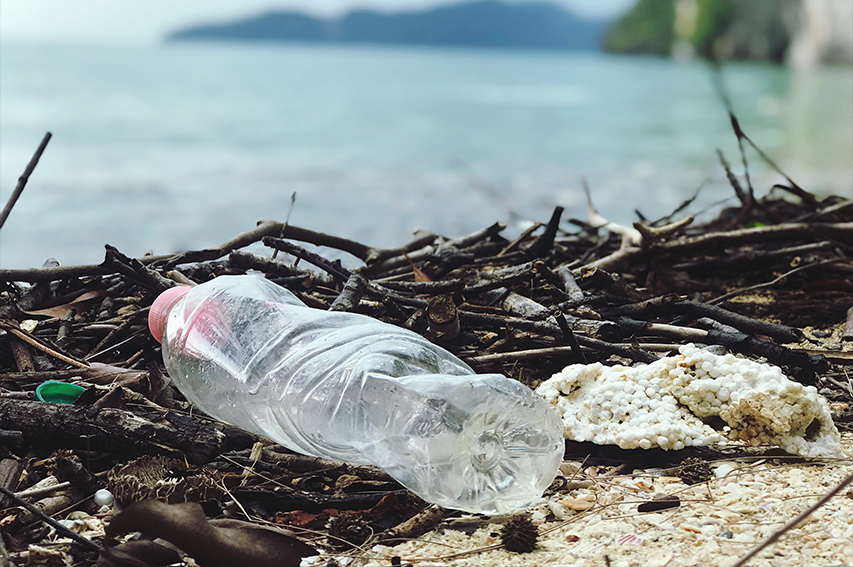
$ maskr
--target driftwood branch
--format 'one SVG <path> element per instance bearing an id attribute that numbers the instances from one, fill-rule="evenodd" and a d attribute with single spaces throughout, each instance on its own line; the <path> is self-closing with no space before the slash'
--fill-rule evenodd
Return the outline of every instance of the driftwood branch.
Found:
<path id="1" fill-rule="evenodd" d="M 36 506 L 20 498 L 4 487 L 0 485 L 0 493 L 15 501 L 17 505 L 23 507 L 36 518 L 48 524 L 60 534 L 91 550 L 100 552 L 104 549 L 97 543 L 75 532 L 56 520 L 47 515 Z"/>
<path id="2" fill-rule="evenodd" d="M 708 248 L 790 240 L 799 238 L 820 237 L 832 237 L 841 242 L 853 242 L 853 222 L 827 223 L 790 223 L 720 232 L 714 232 L 697 236 L 683 237 L 655 245 L 649 249 L 658 254 L 671 254 L 689 252 Z M 587 268 L 594 267 L 606 269 L 614 269 L 628 262 L 640 259 L 648 252 L 640 247 L 629 247 L 615 252 L 602 258 L 586 264 Z M 581 273 L 579 268 L 575 273 Z"/>
<path id="3" fill-rule="evenodd" d="M 265 246 L 281 251 L 285 252 L 308 262 L 344 282 L 348 280 L 351 274 L 349 271 L 338 264 L 330 261 L 321 256 L 292 243 L 277 237 L 265 236 L 261 240 Z"/>
<path id="4" fill-rule="evenodd" d="M 167 412 L 159 422 L 150 421 L 125 410 L 5 399 L 0 398 L 0 429 L 23 431 L 25 443 L 61 447 L 112 452 L 124 455 L 163 454 L 186 458 L 193 463 L 203 463 L 219 452 L 224 442 L 224 435 L 215 428 L 197 419 L 185 418 L 173 412 Z"/>
<path id="5" fill-rule="evenodd" d="M 802 332 L 798 329 L 788 326 L 750 318 L 714 305 L 682 299 L 676 296 L 660 296 L 652 299 L 637 303 L 602 309 L 609 317 L 628 316 L 636 316 L 646 314 L 674 314 L 695 317 L 709 317 L 715 320 L 732 326 L 743 332 L 762 334 L 786 342 L 799 342 L 803 337 Z"/>
<path id="6" fill-rule="evenodd" d="M 361 510 L 370 508 L 375 505 L 389 494 L 395 494 L 399 497 L 405 497 L 408 491 L 402 490 L 387 492 L 369 492 L 338 495 L 330 495 L 304 490 L 298 490 L 281 484 L 274 489 L 256 489 L 244 488 L 233 490 L 232 494 L 242 505 L 263 515 L 271 515 L 281 510 L 302 510 L 306 512 L 319 512 L 325 509 L 352 510 Z"/>
<path id="7" fill-rule="evenodd" d="M 5 206 L 0 214 L 0 228 L 2 228 L 17 201 L 22 193 L 28 182 L 29 178 L 35 169 L 52 136 L 51 132 L 47 132 L 39 145 L 30 161 L 26 167 L 23 173 L 19 178 L 17 184 Z"/>
<path id="8" fill-rule="evenodd" d="M 394 481 L 385 471 L 378 467 L 370 465 L 358 465 L 341 461 L 297 454 L 290 452 L 281 452 L 276 450 L 276 446 L 264 447 L 262 454 L 264 461 L 276 464 L 296 473 L 307 473 L 321 471 L 336 471 L 342 474 L 354 475 L 364 479 L 388 482 Z"/>
<path id="9" fill-rule="evenodd" d="M 175 283 L 162 276 L 157 272 L 147 267 L 140 261 L 122 254 L 118 249 L 110 245 L 106 245 L 106 252 L 104 266 L 112 269 L 149 289 L 159 293 L 168 289 L 174 287 Z"/>
<path id="10" fill-rule="evenodd" d="M 448 511 L 440 506 L 432 505 L 425 509 L 408 520 L 394 527 L 383 532 L 378 539 L 377 543 L 391 544 L 396 541 L 405 540 L 416 538 L 430 531 L 446 517 Z"/>
<path id="11" fill-rule="evenodd" d="M 44 340 L 37 337 L 25 331 L 10 323 L 0 320 L 0 328 L 13 335 L 20 340 L 41 351 L 65 363 L 82 368 L 86 368 L 90 365 L 86 361 L 82 360 L 62 351 L 59 347 L 49 344 Z"/>
<path id="12" fill-rule="evenodd" d="M 360 301 L 364 293 L 367 282 L 362 276 L 355 274 L 351 274 L 343 288 L 339 296 L 335 299 L 330 308 L 331 311 L 353 311 Z"/>
<path id="13" fill-rule="evenodd" d="M 526 250 L 531 255 L 537 258 L 545 257 L 553 245 L 559 226 L 560 221 L 564 208 L 559 206 L 553 211 L 551 218 L 546 226 L 545 230 L 542 235 L 533 242 Z"/>

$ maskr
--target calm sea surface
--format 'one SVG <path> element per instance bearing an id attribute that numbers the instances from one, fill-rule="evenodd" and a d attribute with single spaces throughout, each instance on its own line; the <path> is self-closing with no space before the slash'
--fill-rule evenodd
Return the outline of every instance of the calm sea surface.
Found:
<path id="1" fill-rule="evenodd" d="M 0 205 L 4 204 L 46 130 L 55 136 L 0 235 L 0 267 L 38 267 L 50 256 L 65 264 L 100 263 L 107 242 L 130 255 L 171 252 L 213 246 L 253 227 L 259 219 L 286 220 L 293 192 L 297 192 L 290 223 L 380 246 L 402 245 L 417 228 L 456 237 L 500 220 L 511 224 L 506 234 L 513 237 L 526 220 L 546 221 L 555 205 L 566 206 L 566 216 L 586 218 L 586 205 L 580 179 L 586 176 L 601 214 L 625 224 L 636 220 L 635 209 L 652 218 L 664 215 L 703 185 L 693 213 L 732 195 L 715 152 L 720 147 L 739 173 L 743 170 L 728 120 L 703 63 L 585 54 L 511 51 L 179 44 L 144 47 L 31 46 L 3 44 L 0 50 Z M 743 128 L 798 183 L 818 193 L 853 194 L 853 69 L 835 67 L 800 73 L 776 66 L 742 64 L 726 67 L 724 76 Z M 782 179 L 749 153 L 753 181 L 760 195 Z"/>

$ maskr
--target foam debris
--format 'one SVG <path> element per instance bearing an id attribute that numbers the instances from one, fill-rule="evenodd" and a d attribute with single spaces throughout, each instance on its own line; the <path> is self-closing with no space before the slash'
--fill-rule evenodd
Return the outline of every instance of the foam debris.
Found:
<path id="1" fill-rule="evenodd" d="M 679 450 L 689 446 L 717 445 L 727 439 L 743 441 L 755 445 L 776 445 L 790 453 L 806 457 L 837 457 L 841 450 L 840 435 L 832 420 L 828 403 L 813 386 L 804 386 L 787 378 L 779 367 L 730 354 L 719 355 L 688 344 L 680 347 L 678 355 L 663 358 L 650 364 L 635 367 L 607 366 L 600 363 L 570 365 L 541 384 L 536 391 L 558 409 L 563 419 L 567 438 L 577 441 L 619 445 L 623 449 L 659 447 L 668 450 Z M 717 430 L 708 424 L 721 420 L 726 424 Z"/>

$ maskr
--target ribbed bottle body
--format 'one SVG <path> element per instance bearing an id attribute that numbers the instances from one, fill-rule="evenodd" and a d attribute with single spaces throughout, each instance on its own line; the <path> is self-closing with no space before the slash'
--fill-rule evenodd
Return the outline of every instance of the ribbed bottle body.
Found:
<path id="1" fill-rule="evenodd" d="M 425 500 L 445 506 L 479 512 L 500 512 L 527 505 L 539 496 L 554 477 L 562 457 L 563 429 L 556 411 L 527 387 L 501 375 L 477 375 L 461 360 L 415 333 L 358 314 L 310 309 L 285 289 L 257 276 L 223 276 L 197 287 L 177 302 L 168 313 L 163 340 L 163 357 L 170 375 L 186 398 L 214 417 L 271 439 L 303 454 L 377 465 Z"/>

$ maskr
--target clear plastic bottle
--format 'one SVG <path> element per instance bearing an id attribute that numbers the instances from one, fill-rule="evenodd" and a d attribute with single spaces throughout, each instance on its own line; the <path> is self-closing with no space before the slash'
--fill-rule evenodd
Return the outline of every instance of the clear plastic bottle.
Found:
<path id="1" fill-rule="evenodd" d="M 198 286 L 172 288 L 157 298 L 149 314 L 150 332 L 162 342 L 164 362 L 173 381 L 186 398 L 212 416 L 275 441 L 295 451 L 309 455 L 379 466 L 404 486 L 428 502 L 472 512 L 499 513 L 529 505 L 539 498 L 556 474 L 563 455 L 564 437 L 561 421 L 553 407 L 523 384 L 499 374 L 477 375 L 458 358 L 415 333 L 362 315 L 308 308 L 292 293 L 258 275 L 222 276 Z"/>

